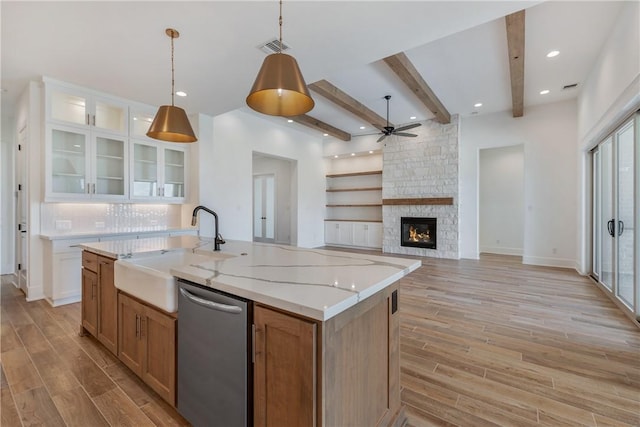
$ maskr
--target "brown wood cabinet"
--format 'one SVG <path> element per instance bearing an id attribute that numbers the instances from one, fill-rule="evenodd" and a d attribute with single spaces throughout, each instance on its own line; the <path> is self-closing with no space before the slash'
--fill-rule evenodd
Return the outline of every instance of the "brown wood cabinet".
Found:
<path id="1" fill-rule="evenodd" d="M 381 427 L 402 426 L 406 419 L 400 396 L 399 333 L 399 314 L 397 310 L 397 285 L 392 285 L 323 323 L 256 304 L 254 308 L 255 340 L 254 389 L 254 425 L 259 427 L 288 425 L 305 426 L 374 426 Z"/>
<path id="2" fill-rule="evenodd" d="M 116 289 L 114 283 L 114 259 L 98 255 L 87 251 L 83 251 L 82 258 L 82 328 L 81 333 L 87 332 L 95 337 L 108 349 L 117 356 L 117 318 Z"/>
<path id="3" fill-rule="evenodd" d="M 98 296 L 97 292 L 98 280 L 97 273 L 86 268 L 83 268 L 82 273 L 82 328 L 92 335 L 97 336 L 98 312 Z"/>
<path id="4" fill-rule="evenodd" d="M 254 309 L 255 340 L 254 389 L 254 426 L 314 426 L 316 398 L 316 374 L 317 370 L 315 353 L 316 343 L 316 324 L 312 322 L 257 305 Z"/>
<path id="5" fill-rule="evenodd" d="M 118 335 L 119 359 L 170 404 L 175 406 L 176 386 L 176 318 L 124 293 L 118 292 Z"/>

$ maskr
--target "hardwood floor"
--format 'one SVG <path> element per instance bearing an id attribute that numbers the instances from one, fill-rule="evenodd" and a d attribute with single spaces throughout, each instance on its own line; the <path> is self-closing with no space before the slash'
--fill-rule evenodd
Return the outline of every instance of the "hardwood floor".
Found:
<path id="1" fill-rule="evenodd" d="M 402 400 L 406 403 L 410 426 L 640 426 L 640 329 L 624 316 L 592 282 L 570 270 L 525 266 L 516 257 L 484 256 L 480 261 L 464 260 L 459 261 L 422 258 L 423 266 L 400 282 Z M 45 301 L 27 303 L 22 293 L 11 285 L 7 275 L 2 279 L 0 312 L 1 332 L 0 355 L 1 426 L 41 425 L 98 426 L 189 425 L 185 420 L 92 338 L 78 336 L 80 308 L 78 303 L 52 309 Z"/>
<path id="2" fill-rule="evenodd" d="M 423 267 L 401 281 L 401 367 L 402 399 L 406 403 L 411 426 L 528 426 L 539 425 L 640 426 L 640 331 L 591 281 L 570 270 L 522 265 L 517 257 L 483 256 L 481 261 L 465 260 L 458 261 L 423 259 Z"/>

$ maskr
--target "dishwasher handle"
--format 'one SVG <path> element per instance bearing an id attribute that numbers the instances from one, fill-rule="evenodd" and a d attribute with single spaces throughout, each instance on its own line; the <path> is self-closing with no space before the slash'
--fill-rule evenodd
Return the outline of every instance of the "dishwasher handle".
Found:
<path id="1" fill-rule="evenodd" d="M 180 288 L 180 293 L 186 298 L 190 301 L 203 307 L 232 314 L 238 314 L 242 313 L 242 308 L 237 306 L 222 304 L 199 297 L 195 295 L 183 288 Z"/>

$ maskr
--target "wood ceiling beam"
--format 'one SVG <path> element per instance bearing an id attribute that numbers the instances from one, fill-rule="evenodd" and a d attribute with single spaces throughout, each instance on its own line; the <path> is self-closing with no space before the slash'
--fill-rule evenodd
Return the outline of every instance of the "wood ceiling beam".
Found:
<path id="1" fill-rule="evenodd" d="M 305 114 L 305 115 L 287 117 L 295 122 L 327 134 L 344 141 L 351 141 L 351 134 L 328 124 L 310 116 Z"/>
<path id="2" fill-rule="evenodd" d="M 402 81 L 434 115 L 436 120 L 440 123 L 445 124 L 450 123 L 450 114 L 442 103 L 428 85 L 406 55 L 403 52 L 384 58 L 384 61 L 391 69 Z"/>
<path id="3" fill-rule="evenodd" d="M 320 80 L 307 86 L 312 90 L 343 109 L 362 119 L 366 122 L 381 130 L 387 125 L 386 119 L 382 117 L 343 91 L 326 80 Z M 395 126 L 390 123 L 389 126 Z"/>
<path id="4" fill-rule="evenodd" d="M 506 16 L 505 17 L 506 28 L 508 47 L 512 100 L 513 117 L 523 117 L 524 89 L 524 71 L 525 49 L 525 9 Z"/>

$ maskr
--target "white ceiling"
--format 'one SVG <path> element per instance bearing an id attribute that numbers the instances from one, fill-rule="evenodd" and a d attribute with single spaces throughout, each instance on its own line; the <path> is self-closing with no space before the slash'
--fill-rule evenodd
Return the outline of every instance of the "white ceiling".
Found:
<path id="1" fill-rule="evenodd" d="M 582 83 L 614 24 L 622 3 L 609 1 L 560 2 L 476 1 L 289 1 L 283 3 L 284 41 L 298 61 L 308 84 L 324 78 L 384 117 L 386 113 L 383 95 L 392 94 L 390 120 L 396 125 L 409 122 L 410 115 L 422 120 L 434 117 L 382 62 L 381 58 L 404 51 L 451 114 L 462 115 L 510 110 L 511 102 L 504 15 L 526 8 L 525 107 L 575 97 L 581 88 L 562 92 L 563 84 Z M 278 6 L 276 1 L 187 1 L 23 2 L 0 1 L 3 114 L 9 111 L 27 81 L 43 75 L 149 104 L 160 105 L 170 102 L 169 38 L 163 32 L 168 26 L 178 29 L 182 36 L 175 41 L 176 90 L 185 90 L 189 96 L 175 101 L 188 111 L 216 115 L 240 108 L 249 111 L 244 102 L 265 54 L 256 47 L 278 35 Z M 373 128 L 312 92 L 317 106 L 308 114 L 353 134 L 370 132 Z M 562 53 L 551 60 L 544 55 L 554 48 Z M 541 89 L 550 89 L 551 94 L 540 96 Z M 475 102 L 483 102 L 482 108 L 473 108 Z M 297 129 L 311 130 L 292 123 Z"/>

